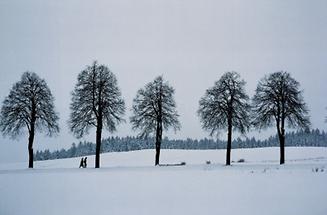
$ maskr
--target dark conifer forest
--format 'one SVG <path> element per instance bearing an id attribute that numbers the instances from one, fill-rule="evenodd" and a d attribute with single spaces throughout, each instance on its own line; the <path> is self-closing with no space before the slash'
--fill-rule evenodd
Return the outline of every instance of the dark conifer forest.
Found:
<path id="1" fill-rule="evenodd" d="M 153 138 L 141 138 L 130 136 L 126 137 L 111 137 L 102 140 L 102 146 L 101 151 L 102 153 L 109 152 L 122 152 L 146 149 L 155 149 L 155 142 Z M 286 147 L 327 147 L 327 133 L 318 129 L 313 129 L 315 130 L 307 131 L 302 130 L 286 133 Z M 206 139 L 208 138 L 197 140 L 199 139 L 172 139 L 164 138 L 162 144 L 162 149 L 174 149 L 197 150 L 222 149 L 226 149 L 226 141 L 220 140 Z M 64 149 L 52 151 L 48 150 L 38 151 L 35 154 L 35 160 L 47 160 L 54 159 L 69 158 L 90 155 L 95 155 L 95 144 L 91 142 L 79 142 L 78 144 L 74 143 L 72 145 L 69 149 Z M 277 136 L 272 136 L 264 140 L 257 140 L 254 138 L 237 138 L 232 142 L 233 148 L 249 148 L 272 147 L 279 147 L 279 141 Z"/>

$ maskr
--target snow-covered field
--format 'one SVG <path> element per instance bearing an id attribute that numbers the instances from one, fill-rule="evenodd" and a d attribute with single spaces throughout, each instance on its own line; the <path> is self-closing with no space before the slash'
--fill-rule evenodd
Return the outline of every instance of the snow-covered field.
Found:
<path id="1" fill-rule="evenodd" d="M 186 166 L 166 166 L 154 167 L 154 150 L 102 154 L 101 159 L 102 169 L 94 169 L 94 157 L 88 157 L 88 169 L 78 169 L 80 158 L 35 162 L 35 169 L 30 170 L 26 168 L 27 163 L 0 164 L 0 215 L 28 214 L 43 215 L 74 214 L 78 215 L 91 214 L 102 215 L 129 214 L 138 215 L 149 214 L 153 215 L 170 214 L 200 215 L 204 214 L 267 215 L 271 214 L 282 215 L 327 215 L 327 148 L 286 148 L 286 165 L 278 166 L 279 148 L 264 148 L 262 149 L 244 149 L 232 150 L 232 159 L 234 163 L 229 167 L 224 166 L 225 158 L 225 150 L 192 151 L 188 150 L 162 150 L 161 157 L 161 164 L 168 164 L 186 162 Z M 245 163 L 236 163 L 241 158 L 245 159 Z M 210 159 L 211 164 L 205 164 Z"/>

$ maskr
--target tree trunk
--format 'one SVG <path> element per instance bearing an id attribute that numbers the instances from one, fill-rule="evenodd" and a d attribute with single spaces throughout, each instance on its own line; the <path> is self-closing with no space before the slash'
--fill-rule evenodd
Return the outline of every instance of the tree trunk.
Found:
<path id="1" fill-rule="evenodd" d="M 280 165 L 284 164 L 285 162 L 285 99 L 283 95 L 281 103 L 282 101 L 281 118 L 281 125 L 280 138 Z"/>
<path id="2" fill-rule="evenodd" d="M 284 128 L 282 128 L 281 135 L 279 135 L 280 145 L 280 163 L 281 165 L 285 163 L 285 133 Z"/>
<path id="3" fill-rule="evenodd" d="M 31 118 L 29 134 L 28 153 L 29 151 L 29 168 L 33 168 L 33 145 L 35 133 L 35 129 L 36 115 L 36 105 L 33 99 L 32 105 Z"/>
<path id="4" fill-rule="evenodd" d="M 158 103 L 157 120 L 156 138 L 156 149 L 155 162 L 155 166 L 159 165 L 160 153 L 162 137 L 162 113 L 162 86 L 160 86 L 160 91 Z"/>
<path id="5" fill-rule="evenodd" d="M 160 153 L 160 146 L 159 144 L 158 146 L 156 142 L 156 148 L 155 161 L 155 166 L 159 165 Z"/>
<path id="6" fill-rule="evenodd" d="M 96 153 L 95 164 L 95 168 L 100 168 L 100 158 L 101 142 L 102 128 L 101 126 L 97 126 L 96 135 Z"/>
<path id="7" fill-rule="evenodd" d="M 99 87 L 98 98 L 98 109 L 97 113 L 98 113 L 97 119 L 96 136 L 96 153 L 95 164 L 95 168 L 100 168 L 100 158 L 101 144 L 101 140 L 103 123 L 103 119 L 102 104 L 102 100 L 101 96 L 102 92 L 102 87 L 101 83 Z"/>
<path id="8" fill-rule="evenodd" d="M 226 159 L 226 165 L 230 165 L 231 155 L 231 151 L 232 135 L 232 124 L 231 120 L 229 120 L 228 125 L 228 137 L 227 144 Z"/>
<path id="9" fill-rule="evenodd" d="M 28 167 L 31 168 L 33 168 L 33 150 L 34 134 L 34 126 L 31 127 L 33 127 L 29 133 L 28 151 L 29 155 L 29 163 Z"/>
<path id="10" fill-rule="evenodd" d="M 157 122 L 156 139 L 156 144 L 155 142 L 156 147 L 155 162 L 155 166 L 158 165 L 159 165 L 160 153 L 161 146 L 162 136 L 162 125 L 161 121 L 159 121 Z"/>

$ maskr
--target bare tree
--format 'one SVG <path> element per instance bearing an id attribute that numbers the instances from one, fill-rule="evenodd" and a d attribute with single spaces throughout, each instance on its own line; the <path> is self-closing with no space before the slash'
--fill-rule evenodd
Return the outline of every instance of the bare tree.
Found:
<path id="1" fill-rule="evenodd" d="M 232 130 L 238 130 L 243 134 L 249 129 L 250 125 L 249 112 L 250 114 L 250 105 L 248 104 L 249 98 L 246 93 L 244 88 L 245 84 L 245 81 L 240 79 L 240 75 L 235 72 L 227 72 L 216 82 L 213 87 L 208 89 L 205 94 L 201 99 L 199 103 L 200 106 L 198 112 L 202 124 L 202 128 L 210 131 L 211 136 L 223 129 L 227 129 L 227 135 L 228 139 L 227 144 L 226 161 L 226 165 L 230 165 L 231 150 L 232 144 Z"/>
<path id="2" fill-rule="evenodd" d="M 118 124 L 124 121 L 122 117 L 125 111 L 125 104 L 121 96 L 121 92 L 117 84 L 117 80 L 114 74 L 104 65 L 100 65 L 95 61 L 91 66 L 87 66 L 78 76 L 78 80 L 74 90 L 72 93 L 72 102 L 70 106 L 71 111 L 70 120 L 69 122 L 71 131 L 79 138 L 83 137 L 86 134 L 88 134 L 90 128 L 96 128 L 96 151 L 95 168 L 100 168 L 100 161 L 101 139 L 103 126 L 110 132 L 115 131 Z"/>
<path id="3" fill-rule="evenodd" d="M 180 124 L 178 120 L 179 115 L 177 114 L 175 101 L 173 97 L 174 93 L 174 89 L 168 83 L 163 80 L 162 76 L 158 76 L 154 81 L 149 83 L 143 88 L 138 91 L 136 97 L 133 101 L 133 108 L 132 106 L 133 115 L 130 119 L 134 130 L 139 129 L 141 130 L 140 137 L 147 137 L 148 135 L 155 134 L 156 138 L 155 146 L 156 150 L 155 161 L 155 165 L 159 165 L 160 150 L 161 146 L 162 136 L 163 130 L 167 130 L 171 127 L 176 131 L 180 129 Z"/>
<path id="4" fill-rule="evenodd" d="M 260 130 L 271 126 L 275 123 L 280 143 L 280 164 L 285 164 L 285 122 L 288 121 L 288 126 L 292 128 L 299 127 L 306 129 L 310 126 L 310 122 L 306 105 L 303 99 L 302 92 L 299 88 L 299 83 L 294 79 L 291 76 L 288 72 L 281 71 L 273 73 L 263 78 L 258 84 L 253 100 L 253 125 Z"/>
<path id="5" fill-rule="evenodd" d="M 42 131 L 46 131 L 49 136 L 59 132 L 58 120 L 59 118 L 54 109 L 54 98 L 45 81 L 36 74 L 34 73 L 24 72 L 19 82 L 15 83 L 9 94 L 5 99 L 1 110 L 0 125 L 1 130 L 4 135 L 9 135 L 13 138 L 18 136 L 27 128 L 29 135 L 28 141 L 29 163 L 28 167 L 33 169 L 33 143 L 36 130 Z"/>

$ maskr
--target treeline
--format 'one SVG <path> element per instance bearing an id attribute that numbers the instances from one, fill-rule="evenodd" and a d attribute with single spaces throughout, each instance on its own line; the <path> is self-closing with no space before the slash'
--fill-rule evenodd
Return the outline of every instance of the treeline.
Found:
<path id="1" fill-rule="evenodd" d="M 155 138 L 141 138 L 130 136 L 126 137 L 112 137 L 102 140 L 103 146 L 102 144 L 101 152 L 122 152 L 149 149 L 155 149 Z M 35 155 L 35 160 L 46 160 L 68 158 L 84 156 L 90 155 L 94 155 L 95 151 L 95 144 L 91 142 L 80 142 L 76 145 L 74 142 L 69 149 L 63 149 L 50 152 L 51 150 L 37 151 Z M 226 149 L 226 141 L 209 139 L 206 138 L 198 140 L 189 138 L 184 140 L 179 139 L 177 140 L 166 138 L 163 139 L 162 146 L 163 149 L 174 149 L 197 150 L 220 149 Z M 294 132 L 290 132 L 286 134 L 286 147 L 295 146 L 300 147 L 304 146 L 327 147 L 327 133 L 318 129 L 308 131 L 301 130 Z M 254 138 L 246 138 L 244 139 L 238 138 L 233 141 L 233 148 L 248 148 L 271 147 L 275 147 L 279 146 L 279 141 L 277 136 L 271 136 L 270 138 L 263 140 L 257 140 Z"/>
<path id="2" fill-rule="evenodd" d="M 175 88 L 160 75 L 138 90 L 132 104 L 132 113 L 128 118 L 133 130 L 138 132 L 138 136 L 145 139 L 132 138 L 112 139 L 102 141 L 102 133 L 104 129 L 110 132 L 116 131 L 119 124 L 127 122 L 125 114 L 126 106 L 115 75 L 107 66 L 94 61 L 91 65 L 87 65 L 77 76 L 77 82 L 71 95 L 70 112 L 68 123 L 69 129 L 77 138 L 81 138 L 89 133 L 92 128 L 96 130 L 95 151 L 92 143 L 86 143 L 73 146 L 68 152 L 63 150 L 52 153 L 46 151 L 44 155 L 40 152 L 35 153 L 33 148 L 35 131 L 45 132 L 49 137 L 59 133 L 59 117 L 54 106 L 54 98 L 45 80 L 41 78 L 35 73 L 27 72 L 23 73 L 21 80 L 15 83 L 4 101 L 0 111 L 0 132 L 4 135 L 8 135 L 14 138 L 25 131 L 28 131 L 28 140 L 29 168 L 33 168 L 33 155 L 37 154 L 37 159 L 59 158 L 91 154 L 95 154 L 95 168 L 100 168 L 100 152 L 115 151 L 125 151 L 150 148 L 155 148 L 155 166 L 160 164 L 160 148 L 193 149 L 215 149 L 226 148 L 226 165 L 231 165 L 231 148 L 237 148 L 275 146 L 279 140 L 280 150 L 280 164 L 285 164 L 285 146 L 299 144 L 304 140 L 286 142 L 286 128 L 309 130 L 311 126 L 309 111 L 304 99 L 299 83 L 287 71 L 279 71 L 264 76 L 258 83 L 254 95 L 251 99 L 247 94 L 245 88 L 246 83 L 236 71 L 227 71 L 215 82 L 213 86 L 208 88 L 200 99 L 197 113 L 203 130 L 209 132 L 211 137 L 222 131 L 227 131 L 227 141 L 199 140 L 163 140 L 163 133 L 170 129 L 176 132 L 181 129 L 175 98 Z M 244 135 L 252 129 L 261 130 L 271 127 L 277 128 L 277 135 L 266 142 L 252 139 L 243 141 L 239 139 L 232 143 L 234 130 Z"/>

